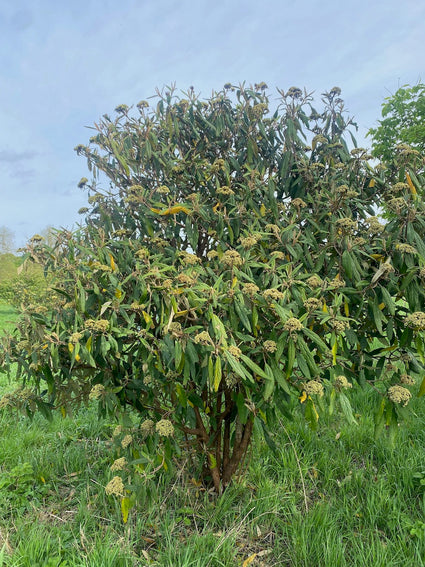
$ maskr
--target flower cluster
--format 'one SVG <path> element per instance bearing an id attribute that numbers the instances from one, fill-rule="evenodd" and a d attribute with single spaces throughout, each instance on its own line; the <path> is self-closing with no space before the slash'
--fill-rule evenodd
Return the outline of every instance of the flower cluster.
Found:
<path id="1" fill-rule="evenodd" d="M 339 288 L 345 287 L 346 283 L 345 281 L 340 279 L 340 278 L 337 277 L 335 278 L 329 282 L 329 285 L 334 288 L 338 289 Z"/>
<path id="2" fill-rule="evenodd" d="M 320 287 L 323 285 L 323 281 L 319 276 L 315 275 L 313 275 L 306 280 L 307 285 L 313 289 L 315 289 Z"/>
<path id="3" fill-rule="evenodd" d="M 298 209 L 303 208 L 304 208 L 308 205 L 300 198 L 296 198 L 292 200 L 291 201 L 291 205 Z"/>
<path id="4" fill-rule="evenodd" d="M 234 193 L 234 191 L 228 186 L 222 186 L 217 189 L 217 194 L 225 195 L 226 196 L 233 195 Z"/>
<path id="5" fill-rule="evenodd" d="M 83 333 L 79 332 L 76 332 L 72 333 L 69 339 L 69 342 L 72 344 L 77 344 L 81 339 L 83 337 Z"/>
<path id="6" fill-rule="evenodd" d="M 280 300 L 284 298 L 284 293 L 274 288 L 266 289 L 263 293 L 263 297 L 268 301 L 276 301 Z"/>
<path id="7" fill-rule="evenodd" d="M 203 331 L 194 336 L 193 342 L 196 344 L 201 344 L 205 346 L 208 345 L 212 345 L 213 343 L 211 337 L 207 331 Z"/>
<path id="8" fill-rule="evenodd" d="M 95 384 L 92 388 L 89 395 L 89 399 L 94 400 L 100 399 L 107 392 L 102 384 Z"/>
<path id="9" fill-rule="evenodd" d="M 415 383 L 414 379 L 409 375 L 407 374 L 401 374 L 400 379 L 400 383 L 406 385 L 414 385 Z"/>
<path id="10" fill-rule="evenodd" d="M 407 389 L 403 387 L 398 385 L 393 385 L 388 390 L 388 398 L 394 403 L 399 404 L 403 406 L 407 405 L 412 396 L 411 392 Z"/>
<path id="11" fill-rule="evenodd" d="M 114 463 L 110 466 L 110 470 L 113 472 L 119 471 L 124 469 L 127 464 L 127 461 L 125 457 L 122 457 L 114 461 Z"/>
<path id="12" fill-rule="evenodd" d="M 171 421 L 167 419 L 162 419 L 156 423 L 155 427 L 156 431 L 160 436 L 165 437 L 169 437 L 173 435 L 174 433 L 174 427 Z"/>
<path id="13" fill-rule="evenodd" d="M 133 437 L 129 434 L 128 434 L 124 436 L 121 442 L 122 449 L 123 448 L 127 448 L 133 441 Z"/>
<path id="14" fill-rule="evenodd" d="M 235 266 L 237 267 L 242 265 L 243 264 L 243 260 L 239 253 L 235 250 L 227 250 L 223 255 L 222 259 L 223 263 L 227 266 Z"/>
<path id="15" fill-rule="evenodd" d="M 146 420 L 142 422 L 140 426 L 140 430 L 143 436 L 145 437 L 153 433 L 155 425 L 152 419 L 146 419 Z"/>
<path id="16" fill-rule="evenodd" d="M 397 244 L 396 245 L 396 251 L 397 249 L 400 253 L 413 254 L 417 254 L 417 250 L 412 246 L 408 244 L 404 243 L 399 243 Z"/>
<path id="17" fill-rule="evenodd" d="M 109 321 L 104 319 L 96 320 L 89 319 L 85 321 L 84 326 L 86 330 L 103 333 L 104 332 L 108 331 L 109 327 Z"/>
<path id="18" fill-rule="evenodd" d="M 299 331 L 303 329 L 303 326 L 301 322 L 298 318 L 292 317 L 285 322 L 284 327 L 283 325 L 284 330 L 289 331 L 290 333 Z"/>
<path id="19" fill-rule="evenodd" d="M 171 191 L 170 190 L 167 186 L 163 185 L 161 185 L 161 186 L 157 188 L 156 192 L 160 194 L 167 194 Z"/>
<path id="20" fill-rule="evenodd" d="M 245 283 L 242 288 L 242 292 L 252 298 L 259 290 L 258 286 L 253 283 Z"/>
<path id="21" fill-rule="evenodd" d="M 303 302 L 304 307 L 309 311 L 313 311 L 318 308 L 322 305 L 322 301 L 320 299 L 316 298 L 310 298 Z"/>
<path id="22" fill-rule="evenodd" d="M 304 385 L 304 389 L 307 395 L 309 396 L 313 395 L 317 395 L 321 398 L 324 394 L 324 391 L 323 386 L 321 382 L 317 380 L 310 380 Z"/>
<path id="23" fill-rule="evenodd" d="M 331 323 L 330 324 L 336 333 L 342 333 L 347 329 L 349 328 L 349 322 L 347 321 L 333 320 L 329 322 Z"/>
<path id="24" fill-rule="evenodd" d="M 376 216 L 372 216 L 365 221 L 369 228 L 369 232 L 373 234 L 377 234 L 383 231 L 385 227 L 384 226 L 379 220 Z"/>
<path id="25" fill-rule="evenodd" d="M 106 495 L 111 495 L 122 496 L 124 492 L 124 485 L 122 480 L 120 476 L 116 476 L 106 485 L 105 490 Z"/>
<path id="26" fill-rule="evenodd" d="M 185 252 L 181 252 L 180 257 L 180 261 L 181 261 L 183 265 L 190 266 L 200 263 L 200 259 L 197 255 L 189 253 L 184 251 Z"/>
<path id="27" fill-rule="evenodd" d="M 335 385 L 337 389 L 347 389 L 352 388 L 352 385 L 347 379 L 344 375 L 340 375 L 335 378 Z"/>
<path id="28" fill-rule="evenodd" d="M 273 353 L 277 350 L 277 345 L 275 341 L 271 340 L 267 340 L 263 343 L 263 347 L 266 352 Z"/>
<path id="29" fill-rule="evenodd" d="M 248 249 L 256 245 L 261 238 L 260 234 L 256 233 L 246 237 L 240 237 L 240 242 L 242 246 L 244 249 Z"/>
<path id="30" fill-rule="evenodd" d="M 273 251 L 270 253 L 270 257 L 274 259 L 278 259 L 282 260 L 285 259 L 285 255 L 282 251 L 276 250 L 278 251 Z"/>
<path id="31" fill-rule="evenodd" d="M 341 231 L 346 232 L 350 232 L 356 229 L 357 227 L 357 222 L 350 218 L 346 217 L 347 218 L 341 218 L 336 221 L 336 224 Z"/>
<path id="32" fill-rule="evenodd" d="M 239 359 L 242 353 L 241 349 L 234 345 L 230 345 L 228 348 L 228 352 L 233 355 L 236 359 Z"/>
<path id="33" fill-rule="evenodd" d="M 405 323 L 407 326 L 416 330 L 424 330 L 425 328 L 425 313 L 423 312 L 418 311 L 410 314 L 405 318 Z"/>

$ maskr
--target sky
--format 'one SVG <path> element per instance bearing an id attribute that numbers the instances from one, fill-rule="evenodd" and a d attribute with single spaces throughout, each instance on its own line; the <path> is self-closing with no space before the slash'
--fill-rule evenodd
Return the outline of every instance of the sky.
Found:
<path id="1" fill-rule="evenodd" d="M 184 92 L 190 85 L 207 98 L 213 89 L 220 90 L 226 82 L 267 83 L 272 97 L 276 88 L 304 87 L 319 99 L 322 92 L 339 85 L 348 111 L 357 120 L 359 145 L 366 147 L 371 144 L 364 134 L 379 120 L 382 101 L 403 85 L 425 81 L 425 60 L 423 56 L 425 33 L 425 2 L 421 0 L 243 0 L 82 0 L 63 1 L 0 0 L 0 226 L 13 230 L 16 246 L 22 246 L 28 238 L 49 226 L 72 228 L 80 219 L 78 209 L 86 205 L 87 194 L 76 186 L 81 177 L 90 177 L 85 159 L 76 155 L 74 146 L 87 143 L 92 133 L 89 127 L 105 113 L 112 114 L 119 104 L 132 105 L 154 94 L 156 89 L 173 83 Z"/>

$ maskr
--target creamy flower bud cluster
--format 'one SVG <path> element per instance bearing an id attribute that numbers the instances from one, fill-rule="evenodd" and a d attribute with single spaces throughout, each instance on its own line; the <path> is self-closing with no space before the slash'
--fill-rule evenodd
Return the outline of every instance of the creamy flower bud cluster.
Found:
<path id="1" fill-rule="evenodd" d="M 305 391 L 308 396 L 315 395 L 321 397 L 324 395 L 324 391 L 323 386 L 321 382 L 317 380 L 310 380 L 304 385 L 304 389 Z"/>
<path id="2" fill-rule="evenodd" d="M 89 399 L 94 400 L 100 399 L 107 392 L 102 384 L 97 384 L 95 385 L 94 385 L 90 392 L 89 397 Z"/>
<path id="3" fill-rule="evenodd" d="M 347 379 L 344 375 L 340 375 L 335 378 L 335 386 L 339 389 L 347 389 L 352 388 L 352 385 Z"/>
<path id="4" fill-rule="evenodd" d="M 248 249 L 256 245 L 261 239 L 261 235 L 259 234 L 254 234 L 249 236 L 243 237 L 240 238 L 240 242 L 242 246 L 244 249 Z"/>
<path id="5" fill-rule="evenodd" d="M 113 472 L 119 471 L 124 469 L 126 467 L 127 463 L 127 461 L 125 457 L 122 457 L 114 461 L 114 463 L 110 466 L 110 470 Z"/>
<path id="6" fill-rule="evenodd" d="M 207 331 L 203 331 L 194 336 L 193 342 L 196 344 L 209 345 L 213 344 L 211 337 Z"/>
<path id="7" fill-rule="evenodd" d="M 228 348 L 228 352 L 233 355 L 236 359 L 239 359 L 242 353 L 241 349 L 234 345 L 230 345 Z"/>
<path id="8" fill-rule="evenodd" d="M 303 329 L 303 326 L 300 320 L 294 317 L 291 317 L 285 322 L 283 326 L 284 330 L 291 332 L 290 333 L 299 331 Z"/>
<path id="9" fill-rule="evenodd" d="M 409 254 L 417 254 L 417 250 L 412 246 L 406 243 L 399 243 L 397 244 L 396 245 L 396 250 L 402 253 Z"/>
<path id="10" fill-rule="evenodd" d="M 407 389 L 403 387 L 398 385 L 393 385 L 388 390 L 388 398 L 394 403 L 399 404 L 403 406 L 406 406 L 410 400 L 412 396 L 411 392 Z"/>
<path id="11" fill-rule="evenodd" d="M 263 346 L 264 350 L 268 352 L 273 353 L 277 350 L 277 345 L 275 341 L 271 340 L 266 340 L 263 344 Z"/>
<path id="12" fill-rule="evenodd" d="M 424 330 L 425 328 L 425 313 L 418 311 L 420 312 L 415 312 L 410 314 L 406 317 L 404 321 L 407 326 L 416 330 Z"/>
<path id="13" fill-rule="evenodd" d="M 124 492 L 124 485 L 122 480 L 120 476 L 116 476 L 106 485 L 105 490 L 106 495 L 111 495 L 122 496 Z"/>
<path id="14" fill-rule="evenodd" d="M 268 289 L 263 292 L 263 297 L 268 301 L 277 301 L 284 298 L 284 293 L 274 288 L 270 288 L 272 289 Z"/>
<path id="15" fill-rule="evenodd" d="M 323 285 L 323 281 L 319 276 L 315 275 L 313 275 L 306 280 L 306 284 L 313 289 L 315 289 L 320 287 Z"/>
<path id="16" fill-rule="evenodd" d="M 109 321 L 104 319 L 96 320 L 89 319 L 85 321 L 84 325 L 85 329 L 96 332 L 101 332 L 99 333 L 106 332 L 109 328 Z"/>
<path id="17" fill-rule="evenodd" d="M 322 303 L 322 301 L 320 299 L 316 298 L 310 298 L 303 302 L 304 307 L 309 311 L 311 311 L 315 310 L 320 307 L 321 307 Z"/>
<path id="18" fill-rule="evenodd" d="M 226 266 L 235 266 L 237 267 L 242 265 L 243 264 L 243 260 L 239 253 L 235 250 L 228 250 L 223 254 L 222 261 Z"/>
<path id="19" fill-rule="evenodd" d="M 69 342 L 72 344 L 77 344 L 81 339 L 84 336 L 83 333 L 79 332 L 74 332 L 76 333 L 72 333 L 69 339 Z"/>
<path id="20" fill-rule="evenodd" d="M 252 283 L 245 283 L 242 288 L 242 292 L 250 297 L 253 297 L 259 290 L 258 286 Z"/>
<path id="21" fill-rule="evenodd" d="M 155 426 L 156 431 L 160 436 L 165 437 L 169 437 L 173 435 L 174 433 L 174 427 L 171 421 L 167 419 L 163 419 L 159 421 L 158 421 Z"/>

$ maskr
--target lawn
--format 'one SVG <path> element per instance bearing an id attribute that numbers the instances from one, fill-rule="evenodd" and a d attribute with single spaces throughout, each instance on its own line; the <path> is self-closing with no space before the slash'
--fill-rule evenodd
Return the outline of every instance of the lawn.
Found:
<path id="1" fill-rule="evenodd" d="M 96 404 L 80 410 L 72 419 L 58 416 L 50 423 L 37 414 L 32 420 L 15 413 L 0 413 L 0 566 L 81 567 L 144 566 L 169 567 L 271 567 L 352 566 L 419 567 L 425 564 L 425 415 L 423 399 L 413 399 L 411 416 L 401 429 L 395 449 L 391 449 L 385 438 L 373 440 L 373 418 L 367 413 L 376 394 L 371 390 L 353 392 L 358 426 L 333 418 L 331 422 L 321 424 L 318 433 L 311 432 L 300 417 L 289 423 L 283 416 L 275 423 L 273 439 L 278 449 L 271 453 L 258 431 L 246 463 L 246 474 L 218 497 L 201 487 L 189 469 L 183 469 L 184 459 L 175 462 L 175 468 L 145 484 L 139 504 L 130 511 L 128 522 L 123 524 L 119 503 L 103 489 L 114 474 L 108 469 L 115 459 L 110 439 L 117 422 L 97 418 Z M 14 317 L 13 310 L 3 305 L 0 309 L 0 320 L 3 327 Z M 10 387 L 6 378 L 0 377 L 0 394 Z"/>

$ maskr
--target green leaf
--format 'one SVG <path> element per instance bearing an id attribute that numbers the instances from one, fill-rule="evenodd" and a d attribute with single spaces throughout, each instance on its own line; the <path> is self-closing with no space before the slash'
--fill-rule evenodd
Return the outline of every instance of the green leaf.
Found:
<path id="1" fill-rule="evenodd" d="M 214 391 L 217 392 L 219 388 L 221 381 L 222 377 L 221 358 L 217 357 L 215 362 L 214 373 Z"/>
<path id="2" fill-rule="evenodd" d="M 345 394 L 341 392 L 340 394 L 339 392 L 339 402 L 343 413 L 348 423 L 357 425 L 357 421 L 355 420 L 350 402 Z"/>

